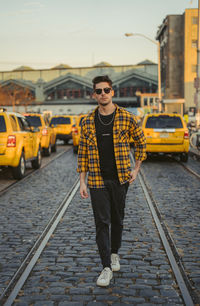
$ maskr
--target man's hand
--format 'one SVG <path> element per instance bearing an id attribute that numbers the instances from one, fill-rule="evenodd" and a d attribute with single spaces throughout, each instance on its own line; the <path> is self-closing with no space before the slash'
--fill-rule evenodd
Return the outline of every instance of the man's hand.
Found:
<path id="1" fill-rule="evenodd" d="M 87 186 L 86 186 L 85 182 L 81 182 L 80 185 L 80 193 L 82 198 L 84 199 L 88 198 Z"/>
<path id="2" fill-rule="evenodd" d="M 136 178 L 140 168 L 142 162 L 138 160 L 137 159 L 135 163 L 135 167 L 130 173 L 130 177 L 129 184 L 131 184 Z"/>
<path id="3" fill-rule="evenodd" d="M 132 170 L 130 173 L 130 177 L 129 184 L 130 184 L 136 179 L 138 172 L 138 170 Z"/>
<path id="4" fill-rule="evenodd" d="M 87 187 L 85 182 L 86 176 L 86 172 L 81 172 L 80 175 L 80 194 L 83 199 L 89 198 L 88 197 Z"/>

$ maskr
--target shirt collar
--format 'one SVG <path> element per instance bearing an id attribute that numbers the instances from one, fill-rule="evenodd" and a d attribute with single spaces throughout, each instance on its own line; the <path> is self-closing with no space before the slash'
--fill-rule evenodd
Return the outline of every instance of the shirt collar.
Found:
<path id="1" fill-rule="evenodd" d="M 92 111 L 91 115 L 94 119 L 95 116 L 95 113 L 99 106 L 98 106 Z M 119 110 L 119 106 L 117 104 L 113 103 L 115 105 L 116 109 L 116 114 Z"/>

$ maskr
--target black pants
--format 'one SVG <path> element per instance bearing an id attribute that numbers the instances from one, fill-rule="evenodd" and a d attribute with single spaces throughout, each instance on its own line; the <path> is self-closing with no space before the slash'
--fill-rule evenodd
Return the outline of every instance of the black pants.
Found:
<path id="1" fill-rule="evenodd" d="M 95 220 L 96 230 L 96 240 L 103 267 L 110 267 L 111 263 L 110 257 L 111 253 L 117 253 L 121 245 L 125 204 L 126 194 L 128 189 L 129 183 L 122 185 L 116 180 L 104 180 L 105 188 L 96 189 L 90 188 L 91 199 L 94 216 Z M 109 229 L 111 224 L 111 236 Z"/>

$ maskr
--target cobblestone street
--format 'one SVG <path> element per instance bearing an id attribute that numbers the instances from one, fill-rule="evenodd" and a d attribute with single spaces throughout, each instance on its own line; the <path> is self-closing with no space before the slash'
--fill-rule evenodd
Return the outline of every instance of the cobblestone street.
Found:
<path id="1" fill-rule="evenodd" d="M 200 297 L 200 226 L 199 222 L 200 214 L 199 208 L 200 198 L 200 185 L 199 180 L 192 175 L 189 175 L 181 166 L 174 162 L 166 159 L 159 164 L 158 162 L 151 160 L 143 163 L 142 171 L 159 209 L 167 227 L 175 243 L 182 262 L 192 284 L 198 290 L 198 294 Z M 188 164 L 200 174 L 199 162 L 190 160 Z"/>
<path id="2" fill-rule="evenodd" d="M 122 246 L 120 251 L 121 263 L 121 272 L 114 272 L 114 276 L 109 287 L 101 288 L 96 286 L 96 280 L 102 268 L 95 240 L 95 231 L 93 215 L 90 200 L 82 200 L 77 192 L 36 264 L 28 279 L 15 300 L 14 304 L 19 306 L 32 305 L 40 306 L 47 305 L 61 306 L 66 305 L 155 305 L 185 305 L 173 273 L 150 211 L 139 179 L 129 187 L 127 196 L 123 238 Z M 0 197 L 1 218 L 0 223 L 0 279 L 0 288 L 2 292 L 49 221 L 52 216 L 71 188 L 77 176 L 76 169 L 76 156 L 69 150 L 44 168 L 34 173 L 24 181 L 19 183 Z M 199 212 L 198 203 L 200 202 L 199 181 L 193 174 L 189 174 L 177 161 L 166 158 L 162 158 L 157 160 L 149 159 L 143 163 L 141 172 L 160 212 L 163 221 L 176 245 L 179 256 L 196 295 L 200 296 L 199 291 L 200 267 Z M 188 163 L 190 167 L 200 173 L 199 162 L 191 159 Z"/>
<path id="3" fill-rule="evenodd" d="M 42 231 L 66 194 L 70 189 L 75 179 L 76 173 L 76 159 L 71 151 L 66 153 L 43 169 L 39 171 L 32 176 L 28 177 L 25 181 L 21 182 L 15 186 L 11 190 L 0 197 L 0 208 L 1 212 L 0 217 L 0 293 L 1 293 L 7 282 L 11 277 L 19 266 L 29 250 L 33 245 L 35 241 Z"/>
<path id="4" fill-rule="evenodd" d="M 121 1 L 48 1 L 23 0 L 17 1 L 1 1 L 0 110 L 0 306 L 200 306 L 200 0 L 136 1 L 127 0 Z"/>
<path id="5" fill-rule="evenodd" d="M 154 304 L 173 305 L 184 304 L 181 299 L 165 253 L 162 246 L 141 188 L 138 181 L 130 187 L 127 197 L 126 218 L 125 218 L 123 242 L 120 254 L 121 258 L 121 272 L 114 272 L 114 277 L 108 289 L 100 288 L 96 286 L 96 279 L 101 270 L 100 262 L 95 241 L 95 232 L 92 212 L 89 200 L 81 200 L 78 192 L 69 207 L 65 216 L 59 225 L 26 284 L 16 302 L 15 305 L 104 305 L 112 304 L 117 305 L 129 304 L 134 305 L 140 304 L 147 305 Z"/>

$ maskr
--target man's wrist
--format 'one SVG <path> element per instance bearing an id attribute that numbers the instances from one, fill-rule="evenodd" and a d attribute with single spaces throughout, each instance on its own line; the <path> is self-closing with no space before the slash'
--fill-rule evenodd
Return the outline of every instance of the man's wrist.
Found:
<path id="1" fill-rule="evenodd" d="M 80 184 L 84 183 L 85 185 L 86 173 L 87 172 L 81 172 L 80 175 Z"/>
<path id="2" fill-rule="evenodd" d="M 139 171 L 140 167 L 142 162 L 140 160 L 136 160 L 134 170 Z"/>

